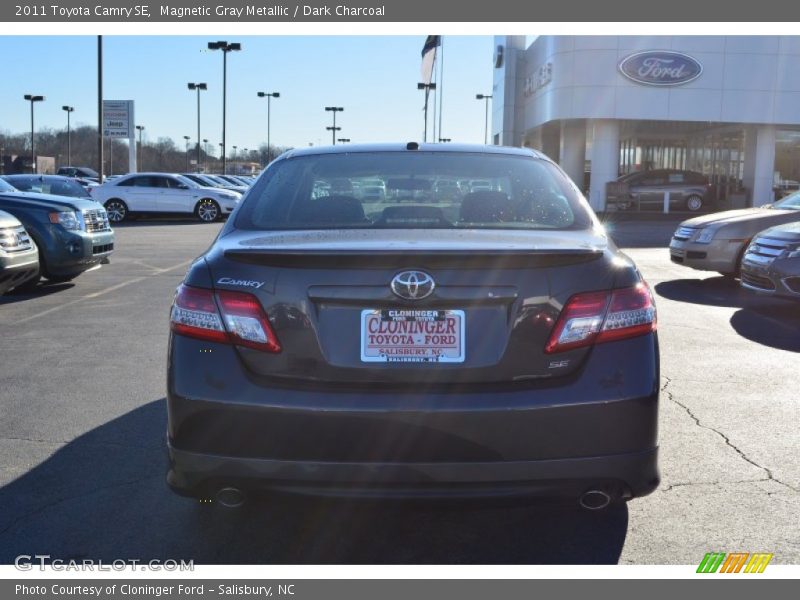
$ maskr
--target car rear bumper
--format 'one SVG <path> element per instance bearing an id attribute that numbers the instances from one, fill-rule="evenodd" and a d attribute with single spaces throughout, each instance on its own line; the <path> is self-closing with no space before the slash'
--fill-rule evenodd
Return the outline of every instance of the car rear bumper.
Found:
<path id="1" fill-rule="evenodd" d="M 496 462 L 400 463 L 345 463 L 277 460 L 218 456 L 178 450 L 168 445 L 170 468 L 167 475 L 167 483 L 176 493 L 194 496 L 212 496 L 220 489 L 231 487 L 244 490 L 288 493 L 305 495 L 354 498 L 492 498 L 535 496 L 576 498 L 588 490 L 601 489 L 616 498 L 627 498 L 647 495 L 658 486 L 657 448 L 642 452 L 619 455 L 533 461 Z"/>
<path id="2" fill-rule="evenodd" d="M 181 494 L 204 496 L 224 487 L 321 495 L 398 497 L 463 496 L 577 496 L 589 489 L 606 488 L 619 497 L 643 496 L 657 488 L 658 352 L 655 335 L 604 344 L 594 349 L 579 373 L 562 382 L 452 392 L 411 390 L 379 391 L 288 387 L 262 381 L 246 373 L 233 348 L 172 335 L 167 398 L 168 416 L 169 487 Z"/>

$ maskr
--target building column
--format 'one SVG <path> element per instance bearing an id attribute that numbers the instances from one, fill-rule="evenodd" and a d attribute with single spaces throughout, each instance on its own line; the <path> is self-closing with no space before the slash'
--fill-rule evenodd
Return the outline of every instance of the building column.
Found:
<path id="1" fill-rule="evenodd" d="M 541 127 L 541 151 L 554 161 L 558 161 L 560 150 L 560 125 L 557 123 L 550 122 L 545 124 Z"/>
<path id="2" fill-rule="evenodd" d="M 583 189 L 586 148 L 586 124 L 584 120 L 570 120 L 562 121 L 561 126 L 561 140 L 559 164 L 562 168 L 578 187 L 579 189 Z"/>
<path id="3" fill-rule="evenodd" d="M 775 125 L 761 125 L 748 130 L 746 139 L 745 172 L 745 180 L 744 185 L 751 190 L 750 201 L 750 206 L 758 206 L 775 201 L 773 189 L 774 183 L 776 136 L 777 131 Z"/>
<path id="4" fill-rule="evenodd" d="M 605 210 L 606 202 L 606 183 L 614 181 L 618 178 L 619 164 L 619 122 L 615 120 L 597 119 L 589 122 L 593 132 L 593 139 L 591 153 L 591 170 L 589 203 L 596 212 L 601 212 Z"/>

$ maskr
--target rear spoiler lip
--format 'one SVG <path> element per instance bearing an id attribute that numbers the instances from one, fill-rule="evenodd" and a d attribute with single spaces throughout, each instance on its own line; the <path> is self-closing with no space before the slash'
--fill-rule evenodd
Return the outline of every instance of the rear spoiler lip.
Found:
<path id="1" fill-rule="evenodd" d="M 486 250 L 479 249 L 445 250 L 400 249 L 394 250 L 296 250 L 266 249 L 260 250 L 228 249 L 223 252 L 225 258 L 238 262 L 265 266 L 307 268 L 321 267 L 334 268 L 402 268 L 415 266 L 419 268 L 470 268 L 521 268 L 540 261 L 539 266 L 576 263 L 593 260 L 605 254 L 602 248 L 549 248 L 545 249 L 508 249 Z"/>
<path id="2" fill-rule="evenodd" d="M 234 259 L 240 257 L 263 256 L 289 257 L 338 256 L 406 256 L 410 255 L 423 256 L 460 256 L 477 254 L 496 257 L 527 255 L 533 256 L 552 255 L 573 255 L 602 254 L 605 248 L 549 248 L 535 249 L 486 249 L 465 247 L 457 249 L 400 249 L 380 250 L 374 249 L 330 250 L 308 249 L 228 249 L 224 250 L 225 257 Z"/>

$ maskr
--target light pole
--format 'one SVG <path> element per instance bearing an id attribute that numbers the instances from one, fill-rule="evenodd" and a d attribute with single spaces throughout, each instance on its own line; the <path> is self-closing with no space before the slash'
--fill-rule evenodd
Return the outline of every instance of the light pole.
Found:
<path id="1" fill-rule="evenodd" d="M 203 172 L 207 172 L 207 168 L 208 148 L 208 139 L 205 138 L 201 141 L 203 141 L 203 149 L 205 160 L 204 158 L 203 165 Z"/>
<path id="2" fill-rule="evenodd" d="M 200 143 L 201 127 L 200 94 L 201 90 L 207 90 L 207 83 L 189 83 L 188 85 L 188 90 L 197 90 L 197 169 L 199 173 L 201 161 L 201 152 Z M 187 170 L 188 172 L 188 165 Z"/>
<path id="3" fill-rule="evenodd" d="M 221 155 L 223 175 L 226 173 L 226 155 L 225 151 L 226 133 L 226 93 L 227 71 L 227 54 L 232 51 L 241 51 L 241 43 L 229 43 L 226 41 L 219 41 L 215 42 L 208 42 L 208 50 L 221 50 L 223 54 L 223 108 L 222 131 L 222 157 Z"/>
<path id="4" fill-rule="evenodd" d="M 138 130 L 139 136 L 139 171 L 143 171 L 143 152 L 142 137 L 142 133 L 145 128 L 143 125 L 136 125 L 134 129 Z"/>
<path id="5" fill-rule="evenodd" d="M 189 168 L 189 144 L 190 136 L 185 135 L 183 137 L 185 141 L 185 148 L 186 168 L 186 172 L 188 173 L 190 169 Z M 198 150 L 199 148 L 199 142 L 198 144 Z"/>
<path id="6" fill-rule="evenodd" d="M 45 96 L 37 95 L 25 94 L 24 99 L 30 102 L 31 128 L 31 135 L 30 139 L 31 143 L 31 163 L 32 173 L 36 173 L 35 162 L 34 131 L 34 104 L 45 100 Z"/>
<path id="7" fill-rule="evenodd" d="M 485 100 L 485 138 L 484 143 L 488 145 L 488 112 L 489 100 L 493 97 L 492 95 L 476 94 L 476 100 Z"/>
<path id="8" fill-rule="evenodd" d="M 268 93 L 264 92 L 257 92 L 257 96 L 262 98 L 266 96 L 268 105 L 267 116 L 267 166 L 271 161 L 270 134 L 270 110 L 271 98 L 280 98 L 280 93 L 276 92 L 272 92 Z"/>
<path id="9" fill-rule="evenodd" d="M 341 143 L 348 143 L 351 141 L 350 138 L 337 138 L 337 141 Z"/>
<path id="10" fill-rule="evenodd" d="M 325 107 L 325 111 L 333 113 L 333 127 L 326 127 L 326 129 L 332 132 L 332 144 L 335 145 L 336 143 L 336 132 L 341 130 L 341 127 L 336 127 L 336 116 L 337 112 L 341 112 L 345 109 L 342 107 L 329 106 Z"/>
<path id="11" fill-rule="evenodd" d="M 71 133 L 70 114 L 74 111 L 74 107 L 65 105 L 61 107 L 67 114 L 67 140 L 68 150 L 67 154 L 68 158 L 67 163 L 70 167 L 72 165 L 71 160 Z"/>

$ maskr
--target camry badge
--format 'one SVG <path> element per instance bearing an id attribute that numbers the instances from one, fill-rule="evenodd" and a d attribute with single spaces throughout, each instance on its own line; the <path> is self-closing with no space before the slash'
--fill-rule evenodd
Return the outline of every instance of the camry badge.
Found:
<path id="1" fill-rule="evenodd" d="M 261 281 L 246 280 L 240 279 L 235 279 L 227 277 L 223 277 L 217 280 L 217 284 L 222 285 L 226 285 L 243 287 L 259 289 L 265 284 Z"/>
<path id="2" fill-rule="evenodd" d="M 391 288 L 394 294 L 401 298 L 408 300 L 421 300 L 431 295 L 435 288 L 435 283 L 432 277 L 426 273 L 421 271 L 403 271 L 394 276 L 391 282 Z"/>

